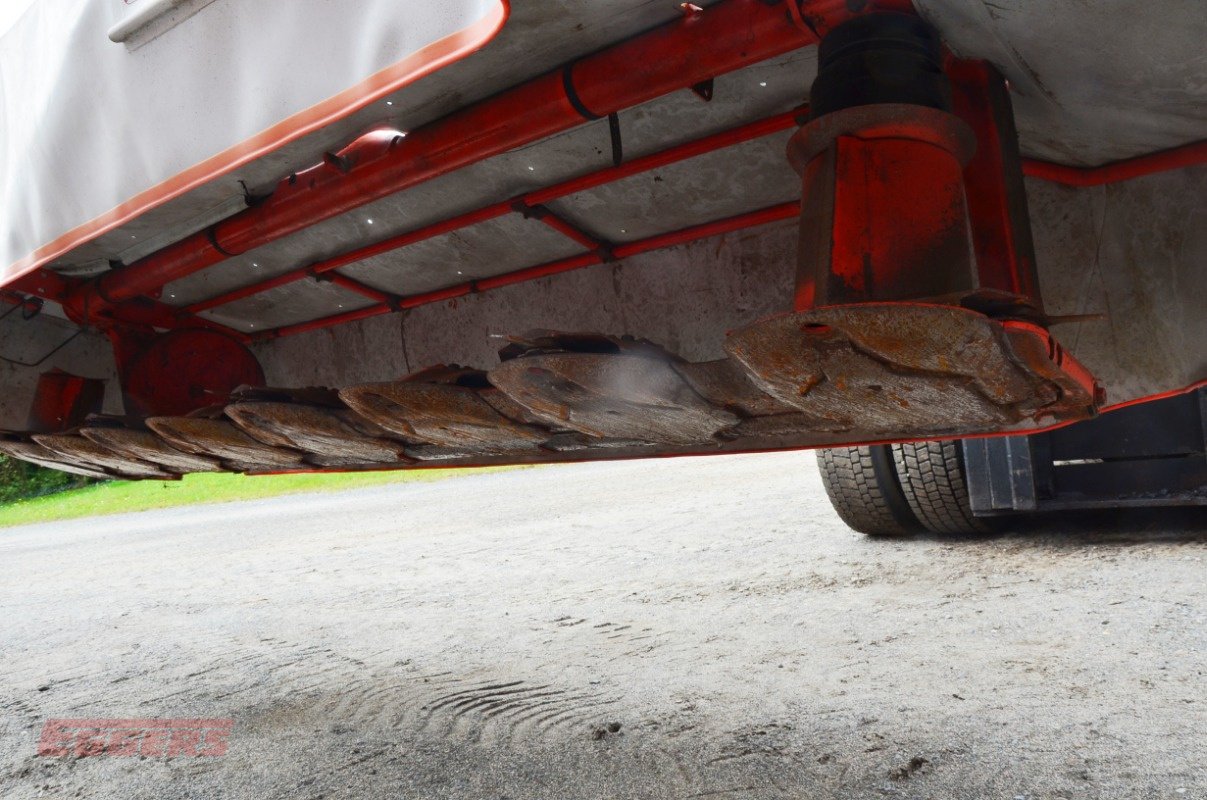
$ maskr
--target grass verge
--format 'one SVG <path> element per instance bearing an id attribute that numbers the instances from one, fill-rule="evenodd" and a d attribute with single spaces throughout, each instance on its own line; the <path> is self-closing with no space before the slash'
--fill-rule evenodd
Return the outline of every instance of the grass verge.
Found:
<path id="1" fill-rule="evenodd" d="M 326 473 L 250 476 L 234 474 L 199 473 L 186 476 L 178 481 L 109 482 L 0 506 L 0 527 L 198 504 L 216 503 L 319 491 L 331 491 L 403 482 L 428 482 L 457 475 L 478 474 L 512 467 L 490 467 L 473 469 L 440 470 L 436 469 L 383 471 L 351 473 Z"/>

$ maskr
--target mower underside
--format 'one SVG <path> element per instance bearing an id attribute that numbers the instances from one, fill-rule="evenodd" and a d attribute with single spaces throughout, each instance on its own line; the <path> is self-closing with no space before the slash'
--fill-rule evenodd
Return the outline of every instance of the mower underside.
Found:
<path id="1" fill-rule="evenodd" d="M 731 0 L 691 4 L 517 2 L 498 35 L 480 50 L 289 145 L 163 203 L 10 281 L 2 294 L 0 453 L 92 476 L 164 479 L 195 471 L 279 472 L 523 463 L 732 452 L 1025 434 L 1093 418 L 1114 405 L 1190 390 L 1207 378 L 1207 191 L 1206 105 L 1197 65 L 1207 20 L 1170 24 L 1150 1 L 1139 16 L 1110 3 L 1029 3 L 1011 11 L 962 0 L 862 3 Z"/>

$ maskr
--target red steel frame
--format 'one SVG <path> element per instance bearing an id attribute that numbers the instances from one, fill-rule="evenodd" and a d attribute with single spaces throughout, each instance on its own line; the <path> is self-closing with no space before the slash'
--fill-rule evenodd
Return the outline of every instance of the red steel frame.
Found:
<path id="1" fill-rule="evenodd" d="M 1076 187 L 1092 187 L 1125 181 L 1161 172 L 1170 171 L 1207 163 L 1207 139 L 1171 149 L 1110 163 L 1096 167 L 1074 167 L 1033 159 L 1024 160 L 1023 168 L 1024 174 L 1044 180 Z"/>
<path id="2" fill-rule="evenodd" d="M 720 149 L 793 128 L 801 122 L 808 109 L 779 114 L 639 158 L 616 167 L 603 169 L 454 217 L 450 219 L 343 253 L 337 256 L 185 307 L 186 312 L 197 313 L 308 277 L 331 282 L 376 301 L 379 305 L 260 333 L 254 338 L 271 338 L 320 328 L 521 282 L 594 265 L 682 242 L 794 216 L 798 203 L 789 203 L 736 217 L 615 246 L 599 240 L 548 210 L 543 203 Z M 513 212 L 531 216 L 587 248 L 588 252 L 507 274 L 468 282 L 427 293 L 403 297 L 393 296 L 335 272 L 340 267 Z"/>
<path id="3" fill-rule="evenodd" d="M 179 309 L 154 301 L 163 285 L 300 229 L 427 180 L 607 114 L 814 42 L 829 28 L 854 14 L 842 0 L 803 0 L 803 17 L 794 4 L 747 0 L 726 0 L 704 11 L 688 10 L 684 18 L 606 49 L 385 143 L 352 145 L 338 157 L 286 178 L 269 198 L 205 230 L 90 282 L 72 281 L 45 269 L 19 280 L 13 288 L 63 303 L 70 316 L 80 322 L 153 328 L 206 327 L 247 340 L 301 332 L 569 271 L 688 241 L 796 216 L 798 203 L 789 203 L 621 245 L 604 243 L 548 211 L 544 202 L 789 128 L 800 122 L 800 110 L 781 114 L 463 214 Z M 517 211 L 539 220 L 588 248 L 585 253 L 510 273 L 406 297 L 392 295 L 336 272 L 339 268 L 388 251 Z M 375 301 L 370 307 L 249 336 L 195 314 L 307 277 L 326 280 Z M 1093 186 L 1207 162 L 1207 141 L 1087 170 L 1028 159 L 1022 164 L 1026 175 L 1076 186 Z M 908 0 L 881 0 L 860 10 L 910 10 Z"/>
<path id="4" fill-rule="evenodd" d="M 818 41 L 819 32 L 853 15 L 844 1 L 815 0 L 807 5 L 804 18 L 794 1 L 769 3 L 762 0 L 725 0 L 703 12 L 687 4 L 684 18 L 590 55 L 389 141 L 363 143 L 281 182 L 270 197 L 210 227 L 71 291 L 63 303 L 70 316 L 81 322 L 100 322 L 125 301 L 159 292 L 161 286 L 299 230 L 436 177 L 615 112 Z M 881 6 L 901 7 L 905 0 L 881 0 Z"/>
<path id="5" fill-rule="evenodd" d="M 799 109 L 791 112 L 776 115 L 626 162 L 620 166 L 603 169 L 510 199 L 499 202 L 405 233 L 381 240 L 295 270 L 188 305 L 184 311 L 195 314 L 309 277 L 321 279 L 328 275 L 339 275 L 335 270 L 360 261 L 515 212 L 535 218 L 591 249 L 598 249 L 603 244 L 543 207 L 547 202 L 717 150 L 789 129 L 800 123 L 808 109 Z M 350 279 L 344 279 L 339 285 L 381 302 L 389 302 L 389 295 Z"/>
<path id="6" fill-rule="evenodd" d="M 430 292 L 403 297 L 387 302 L 340 314 L 265 331 L 256 335 L 254 339 L 271 339 L 319 329 L 406 309 L 524 282 L 625 258 L 642 253 L 759 225 L 799 217 L 800 203 L 792 201 L 751 212 L 612 247 L 597 248 L 592 251 L 500 275 L 471 281 Z"/>

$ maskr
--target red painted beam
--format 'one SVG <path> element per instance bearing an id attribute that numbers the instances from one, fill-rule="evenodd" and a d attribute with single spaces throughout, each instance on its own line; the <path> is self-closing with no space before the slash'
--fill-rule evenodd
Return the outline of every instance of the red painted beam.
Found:
<path id="1" fill-rule="evenodd" d="M 751 212 L 694 226 L 615 247 L 612 252 L 618 260 L 650 251 L 669 247 L 742 229 L 798 217 L 800 213 L 800 202 L 791 201 Z"/>
<path id="2" fill-rule="evenodd" d="M 213 308 L 311 276 L 328 272 L 378 255 L 502 216 L 514 210 L 512 201 L 503 201 L 402 234 L 382 240 L 312 264 L 187 306 L 184 310 L 196 313 Z"/>
<path id="3" fill-rule="evenodd" d="M 138 328 L 155 328 L 168 330 L 180 328 L 205 328 L 218 331 L 244 342 L 249 340 L 246 334 L 223 325 L 188 313 L 187 309 L 179 309 L 148 298 L 138 298 L 105 309 L 103 324 L 107 328 L 114 325 Z M 76 290 L 79 283 L 48 270 L 41 270 L 24 276 L 11 284 L 13 289 L 62 304 L 72 292 Z"/>
<path id="4" fill-rule="evenodd" d="M 604 263 L 604 256 L 597 252 L 591 252 L 561 259 L 499 275 L 474 281 L 471 285 L 473 292 L 483 292 L 510 285 L 538 279 Z"/>
<path id="5" fill-rule="evenodd" d="M 257 340 L 277 338 L 335 326 L 394 311 L 452 299 L 605 263 L 605 252 L 595 251 L 574 256 L 500 275 L 468 282 L 423 294 L 404 297 L 392 304 L 384 304 L 264 331 L 254 336 Z M 800 203 L 793 201 L 616 246 L 610 254 L 618 259 L 764 224 L 796 218 L 800 213 Z"/>
<path id="6" fill-rule="evenodd" d="M 325 275 L 315 276 L 318 280 L 327 282 L 381 303 L 390 303 L 395 299 L 394 295 L 371 287 L 356 280 L 336 272 L 332 272 Z"/>
<path id="7" fill-rule="evenodd" d="M 543 209 L 536 217 L 541 223 L 583 246 L 592 249 L 600 247 L 603 243 L 577 226 L 562 218 L 547 209 Z"/>
<path id="8" fill-rule="evenodd" d="M 163 285 L 337 215 L 498 154 L 520 147 L 617 111 L 818 41 L 816 30 L 851 16 L 847 3 L 829 2 L 807 3 L 804 12 L 812 26 L 801 24 L 796 6 L 763 0 L 727 0 L 602 50 L 410 132 L 406 137 L 366 140 L 348 147 L 340 160 L 328 160 L 282 181 L 270 197 L 216 224 L 79 288 L 64 306 L 76 320 L 88 320 L 105 307 L 157 291 Z"/>
<path id="9" fill-rule="evenodd" d="M 1167 150 L 1088 168 L 1068 166 L 1034 159 L 1024 159 L 1023 174 L 1048 181 L 1076 187 L 1090 187 L 1125 181 L 1153 174 L 1207 163 L 1207 139 Z"/>
<path id="10" fill-rule="evenodd" d="M 1025 184 L 1021 172 L 1021 159 L 1008 85 L 1000 72 L 986 61 L 949 58 L 946 65 L 946 73 L 951 82 L 954 113 L 970 126 L 976 137 L 977 145 L 973 158 L 964 166 L 964 185 L 979 286 L 1025 296 L 1040 310 L 1042 304 L 1030 222 L 1027 212 Z"/>

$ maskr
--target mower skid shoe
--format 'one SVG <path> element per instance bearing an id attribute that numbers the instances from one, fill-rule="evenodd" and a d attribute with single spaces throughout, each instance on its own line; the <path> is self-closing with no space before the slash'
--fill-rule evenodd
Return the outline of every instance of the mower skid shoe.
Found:
<path id="1" fill-rule="evenodd" d="M 795 412 L 797 409 L 782 403 L 764 392 L 756 386 L 741 365 L 729 358 L 705 362 L 674 362 L 672 366 L 694 391 L 711 404 L 725 409 L 743 417 L 763 417 Z"/>
<path id="2" fill-rule="evenodd" d="M 158 465 L 116 453 L 103 445 L 79 435 L 71 434 L 34 434 L 32 438 L 36 442 L 61 457 L 64 462 L 99 467 L 127 478 L 141 478 L 176 479 L 178 475 L 165 471 Z"/>
<path id="3" fill-rule="evenodd" d="M 152 417 L 145 420 L 148 427 L 174 447 L 190 453 L 217 458 L 236 471 L 294 469 L 303 468 L 304 454 L 296 450 L 269 446 L 253 438 L 227 420 L 193 416 L 189 417 Z"/>
<path id="4" fill-rule="evenodd" d="M 215 459 L 183 452 L 172 447 L 149 431 L 112 427 L 85 427 L 80 430 L 81 435 L 120 455 L 158 465 L 166 471 L 181 474 L 200 472 L 222 472 L 222 465 Z"/>
<path id="5" fill-rule="evenodd" d="M 408 455 L 423 460 L 452 457 L 466 457 L 477 454 L 502 454 L 535 450 L 550 435 L 547 431 L 505 416 L 479 394 L 485 389 L 449 383 L 434 383 L 417 380 L 404 380 L 395 382 L 365 384 L 349 387 L 340 392 L 341 399 L 360 416 L 400 437 L 409 444 Z M 487 385 L 483 375 L 480 383 Z"/>
<path id="6" fill-rule="evenodd" d="M 594 438 L 682 445 L 706 443 L 739 421 L 734 413 L 715 407 L 698 394 L 675 368 L 676 358 L 649 343 L 591 334 L 544 334 L 515 339 L 502 355 L 510 358 L 489 373 L 491 383 L 550 427 L 578 432 Z"/>
<path id="7" fill-rule="evenodd" d="M 307 461 L 321 465 L 387 464 L 405 461 L 402 443 L 371 435 L 377 427 L 359 418 L 349 409 L 325 408 L 297 403 L 277 402 L 242 402 L 226 406 L 226 415 L 247 434 L 268 445 L 302 450 L 308 454 Z"/>
<path id="8" fill-rule="evenodd" d="M 34 442 L 5 440 L 0 442 L 0 453 L 19 460 L 39 466 L 89 478 L 104 480 L 120 477 L 107 472 L 101 467 L 68 462 L 60 455 Z"/>
<path id="9" fill-rule="evenodd" d="M 744 366 L 756 384 L 777 399 L 808 414 L 828 420 L 835 430 L 858 432 L 860 438 L 920 438 L 930 436 L 1000 432 L 1044 422 L 1059 422 L 1092 417 L 1098 393 L 1089 375 L 1059 350 L 1041 327 L 1000 322 L 960 307 L 910 303 L 870 303 L 825 307 L 768 319 L 730 334 L 725 349 Z M 1047 356 L 1050 350 L 1059 354 L 1060 364 Z"/>

